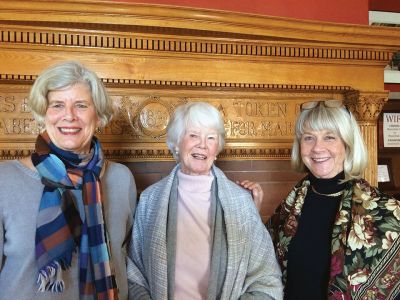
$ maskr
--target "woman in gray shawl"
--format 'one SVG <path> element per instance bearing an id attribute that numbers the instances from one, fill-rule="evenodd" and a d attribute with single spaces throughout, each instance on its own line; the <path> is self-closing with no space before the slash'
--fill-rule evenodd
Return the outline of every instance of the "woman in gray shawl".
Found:
<path id="1" fill-rule="evenodd" d="M 275 256 L 271 239 L 262 222 L 249 192 L 228 179 L 214 164 L 217 155 L 223 149 L 225 133 L 223 120 L 217 109 L 211 105 L 203 102 L 196 102 L 178 106 L 167 129 L 167 143 L 178 164 L 167 177 L 149 187 L 141 194 L 136 214 L 128 263 L 129 295 L 130 299 L 277 299 L 282 299 L 281 272 Z"/>

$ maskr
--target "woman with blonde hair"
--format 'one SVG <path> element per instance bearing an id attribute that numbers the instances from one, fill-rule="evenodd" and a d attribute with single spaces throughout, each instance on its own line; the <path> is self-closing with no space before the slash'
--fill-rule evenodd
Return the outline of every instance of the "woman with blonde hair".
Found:
<path id="1" fill-rule="evenodd" d="M 120 164 L 108 161 L 104 157 L 100 141 L 94 136 L 96 128 L 105 126 L 111 119 L 114 113 L 113 104 L 98 76 L 78 62 L 68 61 L 51 66 L 43 71 L 36 80 L 30 92 L 29 103 L 36 120 L 43 129 L 37 137 L 34 152 L 30 157 L 0 163 L 0 181 L 2 185 L 0 192 L 0 299 L 127 299 L 128 293 L 126 270 L 126 256 L 136 203 L 136 188 L 133 176 L 128 168 Z"/>
<path id="2" fill-rule="evenodd" d="M 362 178 L 367 162 L 367 152 L 357 122 L 340 100 L 322 100 L 303 103 L 296 123 L 292 157 L 292 163 L 295 170 L 308 174 L 292 190 L 282 204 L 271 222 L 275 247 L 282 270 L 285 289 L 285 300 L 337 299 L 395 299 L 400 289 L 400 201 L 385 195 Z"/>

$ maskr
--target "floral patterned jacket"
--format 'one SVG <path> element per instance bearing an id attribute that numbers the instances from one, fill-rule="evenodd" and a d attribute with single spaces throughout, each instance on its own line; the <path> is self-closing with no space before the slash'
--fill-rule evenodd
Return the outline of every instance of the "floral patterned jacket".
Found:
<path id="1" fill-rule="evenodd" d="M 328 299 L 333 300 L 339 299 L 344 300 L 356 299 L 381 300 L 395 299 L 396 295 L 400 295 L 400 201 L 389 197 L 370 185 L 366 180 L 352 180 L 347 183 L 336 218 L 333 229 L 331 247 L 331 266 L 328 290 Z M 271 231 L 278 258 L 282 269 L 284 285 L 286 279 L 287 255 L 288 247 L 292 238 L 296 233 L 298 222 L 310 182 L 306 177 L 295 186 L 286 199 L 281 205 L 277 214 L 271 222 Z"/>

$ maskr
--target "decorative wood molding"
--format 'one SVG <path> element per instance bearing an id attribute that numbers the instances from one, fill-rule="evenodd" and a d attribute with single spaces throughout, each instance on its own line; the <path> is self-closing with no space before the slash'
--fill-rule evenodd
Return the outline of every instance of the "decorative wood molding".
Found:
<path id="1" fill-rule="evenodd" d="M 377 145 L 373 137 L 376 131 L 376 118 L 383 105 L 385 97 L 383 78 L 384 67 L 400 47 L 399 28 L 390 28 L 328 23 L 266 16 L 157 5 L 125 3 L 96 0 L 14 1 L 1 1 L 0 14 L 0 125 L 0 159 L 9 159 L 28 154 L 32 148 L 37 129 L 26 106 L 26 98 L 31 84 L 45 67 L 63 60 L 79 60 L 92 69 L 101 77 L 120 108 L 120 112 L 113 122 L 99 134 L 107 157 L 120 161 L 171 160 L 164 141 L 166 123 L 175 106 L 184 101 L 208 101 L 223 111 L 227 130 L 227 145 L 219 159 L 289 159 L 293 135 L 293 128 L 299 103 L 316 98 L 333 98 L 345 100 L 359 122 L 370 153 L 371 163 L 375 163 Z M 285 114 L 277 116 L 261 110 L 274 106 L 283 106 Z M 159 116 L 152 121 L 151 116 L 156 112 Z"/>
<path id="2" fill-rule="evenodd" d="M 369 92 L 361 93 L 358 91 L 349 91 L 346 95 L 346 104 L 358 121 L 362 135 L 363 135 L 364 141 L 368 150 L 368 159 L 369 163 L 367 168 L 364 173 L 364 178 L 370 182 L 375 182 L 377 179 L 377 159 L 378 153 L 377 142 L 378 144 L 377 135 L 377 121 L 380 113 L 385 103 L 388 99 L 388 91 Z"/>
<path id="3" fill-rule="evenodd" d="M 97 133 L 104 146 L 107 157 L 120 161 L 138 161 L 171 160 L 172 157 L 165 145 L 165 133 L 168 122 L 176 106 L 189 101 L 208 101 L 217 107 L 224 117 L 227 136 L 225 150 L 219 155 L 220 159 L 228 160 L 243 159 L 247 160 L 262 159 L 289 159 L 295 120 L 301 102 L 316 98 L 335 98 L 344 99 L 347 93 L 351 92 L 351 88 L 343 86 L 294 86 L 267 84 L 261 85 L 232 84 L 227 87 L 222 87 L 216 83 L 211 83 L 205 88 L 194 83 L 175 85 L 172 91 L 170 85 L 161 85 L 157 90 L 152 82 L 134 85 L 118 84 L 108 84 L 109 80 L 105 80 L 109 92 L 118 108 L 118 113 L 112 122 Z M 30 84 L 4 84 L 0 88 L 0 129 L 0 159 L 10 159 L 30 153 L 39 130 L 26 104 Z M 20 140 L 24 142 L 25 150 L 19 147 Z M 14 144 L 6 143 L 13 140 Z"/>
<path id="4" fill-rule="evenodd" d="M 15 45 L 45 46 L 82 47 L 89 49 L 101 49 L 124 50 L 170 53 L 175 54 L 179 53 L 196 55 L 203 54 L 212 56 L 223 55 L 234 55 L 247 58 L 268 57 L 287 57 L 300 59 L 321 59 L 370 62 L 388 62 L 392 54 L 385 49 L 362 49 L 346 45 L 325 46 L 321 45 L 306 45 L 262 40 L 252 41 L 255 37 L 249 36 L 241 37 L 242 40 L 226 40 L 220 41 L 214 37 L 205 36 L 200 39 L 196 37 L 178 36 L 174 38 L 167 36 L 142 36 L 139 32 L 135 36 L 118 31 L 113 33 L 101 32 L 94 34 L 89 30 L 81 29 L 78 34 L 74 29 L 67 30 L 56 23 L 61 29 L 42 30 L 34 29 L 30 26 L 21 26 L 7 30 L 1 30 L 0 43 L 11 43 Z"/>
<path id="5" fill-rule="evenodd" d="M 100 78 L 106 87 L 139 88 L 145 88 L 145 89 L 157 87 L 158 88 L 172 88 L 201 89 L 207 88 L 208 90 L 225 88 L 223 89 L 237 89 L 262 90 L 293 90 L 316 91 L 352 91 L 353 89 L 348 86 L 334 86 L 312 85 L 294 85 L 290 84 L 254 83 L 228 82 L 204 82 L 182 81 L 172 81 L 150 80 L 130 79 L 108 78 Z M 27 84 L 31 85 L 37 77 L 37 75 L 24 75 L 4 74 L 0 74 L 0 84 Z"/>
<path id="6" fill-rule="evenodd" d="M 372 123 L 374 126 L 385 103 L 387 102 L 389 93 L 388 91 L 376 92 L 367 92 L 361 93 L 357 91 L 351 91 L 346 94 L 347 104 L 351 110 L 354 115 L 356 116 L 357 120 L 365 122 Z"/>
<path id="7" fill-rule="evenodd" d="M 44 0 L 35 1 L 21 0 L 17 1 L 3 0 L 0 15 L 0 19 L 13 24 L 27 24 L 34 23 L 39 24 L 58 23 L 71 28 L 82 28 L 91 24 L 90 28 L 117 31 L 125 26 L 135 27 L 141 27 L 144 32 L 153 32 L 157 30 L 162 33 L 175 35 L 176 31 L 191 33 L 196 36 L 202 36 L 207 35 L 236 37 L 242 35 L 249 35 L 256 38 L 260 37 L 270 40 L 284 39 L 298 41 L 310 41 L 346 44 L 358 44 L 388 46 L 399 46 L 398 33 L 390 28 L 381 28 L 304 20 L 232 12 L 161 5 L 130 3 L 102 0 L 62 0 L 58 1 Z"/>

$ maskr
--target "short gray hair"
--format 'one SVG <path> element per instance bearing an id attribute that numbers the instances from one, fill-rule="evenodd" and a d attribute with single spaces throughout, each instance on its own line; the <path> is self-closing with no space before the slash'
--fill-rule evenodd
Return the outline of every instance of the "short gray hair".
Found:
<path id="1" fill-rule="evenodd" d="M 345 145 L 346 152 L 344 166 L 345 180 L 356 178 L 361 178 L 367 165 L 368 157 L 366 147 L 364 142 L 357 122 L 352 114 L 345 106 L 337 107 L 327 107 L 321 103 L 328 100 L 316 100 L 320 103 L 311 109 L 302 110 L 296 122 L 295 129 L 295 134 L 291 157 L 291 161 L 293 169 L 300 172 L 305 172 L 306 168 L 301 157 L 300 141 L 302 136 L 306 130 L 311 130 L 315 131 L 328 130 L 336 134 L 341 138 Z"/>
<path id="2" fill-rule="evenodd" d="M 87 84 L 91 92 L 92 99 L 98 116 L 101 122 L 101 126 L 106 126 L 112 118 L 114 114 L 114 106 L 103 84 L 96 74 L 84 66 L 80 62 L 74 61 L 66 61 L 51 66 L 42 72 L 35 81 L 31 89 L 28 99 L 28 104 L 32 111 L 33 116 L 39 124 L 43 124 L 48 105 L 47 95 L 51 91 L 59 90 L 73 85 L 79 83 Z"/>
<path id="3" fill-rule="evenodd" d="M 176 108 L 172 117 L 167 127 L 167 145 L 176 160 L 179 161 L 179 155 L 177 152 L 181 139 L 189 126 L 194 126 L 198 127 L 211 128 L 217 130 L 219 144 L 218 153 L 222 150 L 225 144 L 225 130 L 223 118 L 218 110 L 211 104 L 204 102 L 192 102 L 181 105 Z"/>

